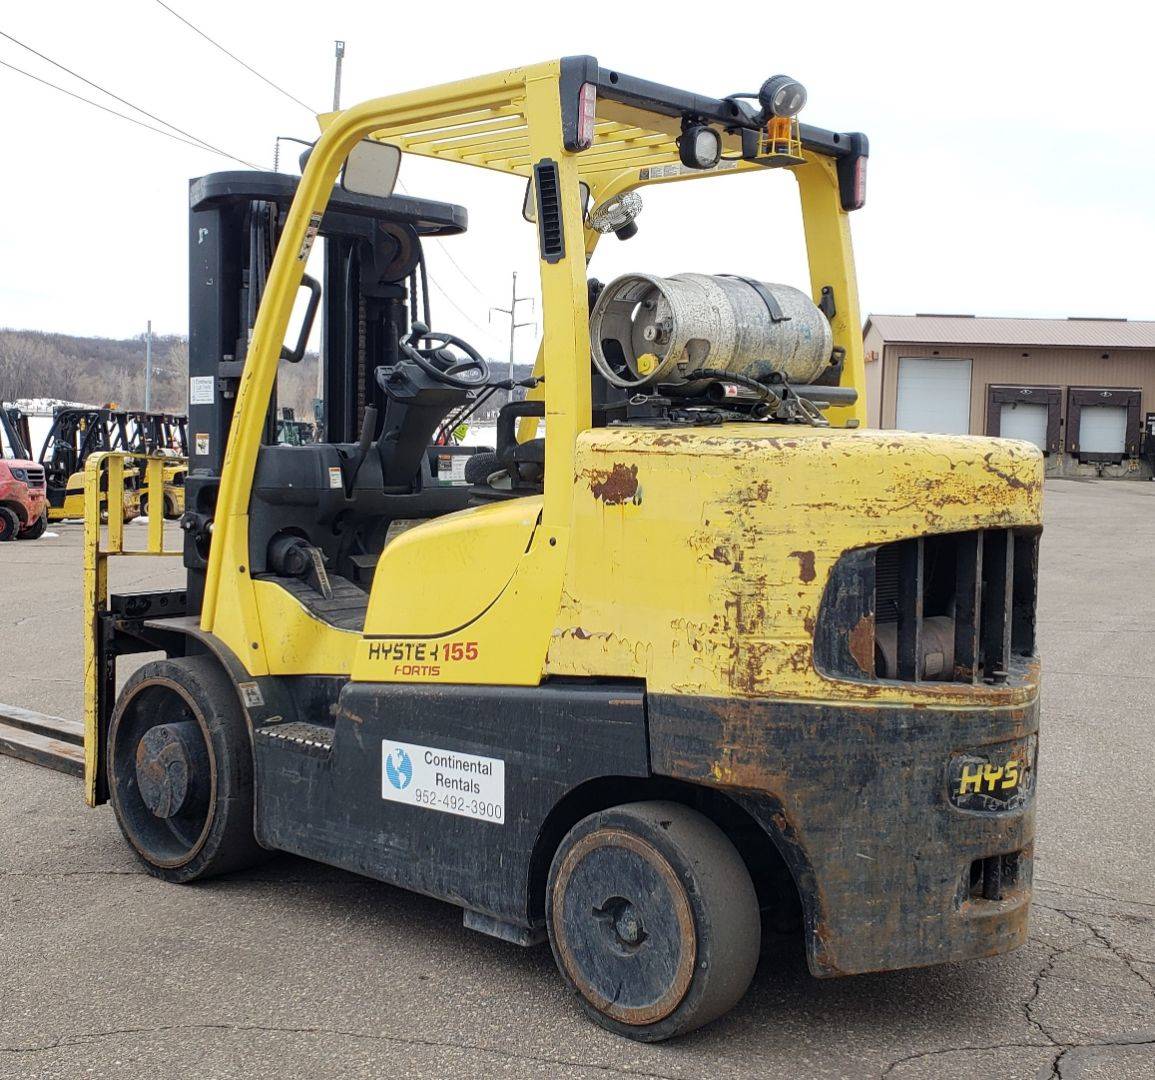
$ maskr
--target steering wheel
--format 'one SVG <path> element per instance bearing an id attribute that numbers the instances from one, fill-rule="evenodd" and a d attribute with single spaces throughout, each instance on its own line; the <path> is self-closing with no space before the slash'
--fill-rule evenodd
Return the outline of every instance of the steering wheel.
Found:
<path id="1" fill-rule="evenodd" d="M 458 389 L 476 389 L 488 383 L 491 377 L 489 365 L 482 355 L 472 346 L 461 338 L 445 333 L 433 332 L 423 323 L 414 321 L 409 334 L 398 343 L 403 354 L 431 378 L 445 385 Z M 417 349 L 417 342 L 423 340 L 436 343 L 435 348 Z M 460 359 L 449 351 L 454 347 L 464 354 L 465 359 Z M 467 372 L 477 372 L 473 378 L 461 377 Z"/>

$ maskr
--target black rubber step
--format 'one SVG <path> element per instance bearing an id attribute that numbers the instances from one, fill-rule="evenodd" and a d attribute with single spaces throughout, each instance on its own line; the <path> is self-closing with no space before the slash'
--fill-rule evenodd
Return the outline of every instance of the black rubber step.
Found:
<path id="1" fill-rule="evenodd" d="M 334 728 L 302 722 L 288 722 L 257 728 L 255 733 L 259 742 L 266 741 L 273 745 L 278 745 L 316 754 L 327 755 L 332 748 Z"/>

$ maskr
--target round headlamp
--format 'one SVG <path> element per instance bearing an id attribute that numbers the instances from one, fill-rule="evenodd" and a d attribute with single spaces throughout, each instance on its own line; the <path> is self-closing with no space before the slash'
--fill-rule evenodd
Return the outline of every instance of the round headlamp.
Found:
<path id="1" fill-rule="evenodd" d="M 796 116 L 806 104 L 807 94 L 805 87 L 798 81 L 787 75 L 776 75 L 766 80 L 759 91 L 758 99 L 763 111 L 764 118 L 774 117 L 789 118 Z"/>

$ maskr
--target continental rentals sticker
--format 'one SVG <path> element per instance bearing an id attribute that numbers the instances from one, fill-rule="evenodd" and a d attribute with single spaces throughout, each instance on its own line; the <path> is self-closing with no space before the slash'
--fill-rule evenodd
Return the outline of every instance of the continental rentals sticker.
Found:
<path id="1" fill-rule="evenodd" d="M 496 823 L 503 824 L 505 816 L 505 780 L 503 760 L 403 742 L 382 740 L 382 797 L 387 800 Z"/>

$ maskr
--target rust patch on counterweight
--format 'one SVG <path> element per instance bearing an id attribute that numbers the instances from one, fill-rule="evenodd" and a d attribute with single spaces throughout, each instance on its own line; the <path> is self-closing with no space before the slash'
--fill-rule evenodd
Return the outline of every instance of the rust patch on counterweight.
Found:
<path id="1" fill-rule="evenodd" d="M 866 614 L 861 617 L 848 635 L 848 649 L 852 657 L 862 670 L 869 675 L 874 675 L 875 620 L 873 614 Z"/>
<path id="2" fill-rule="evenodd" d="M 610 470 L 594 469 L 590 471 L 590 489 L 595 498 L 601 500 L 607 505 L 620 505 L 630 502 L 637 502 L 639 486 L 637 476 L 637 466 L 615 463 Z"/>
<path id="3" fill-rule="evenodd" d="M 799 578 L 804 583 L 809 583 L 813 581 L 816 575 L 815 568 L 815 553 L 811 550 L 804 551 L 793 551 L 790 553 L 791 557 L 798 558 L 800 563 Z"/>

